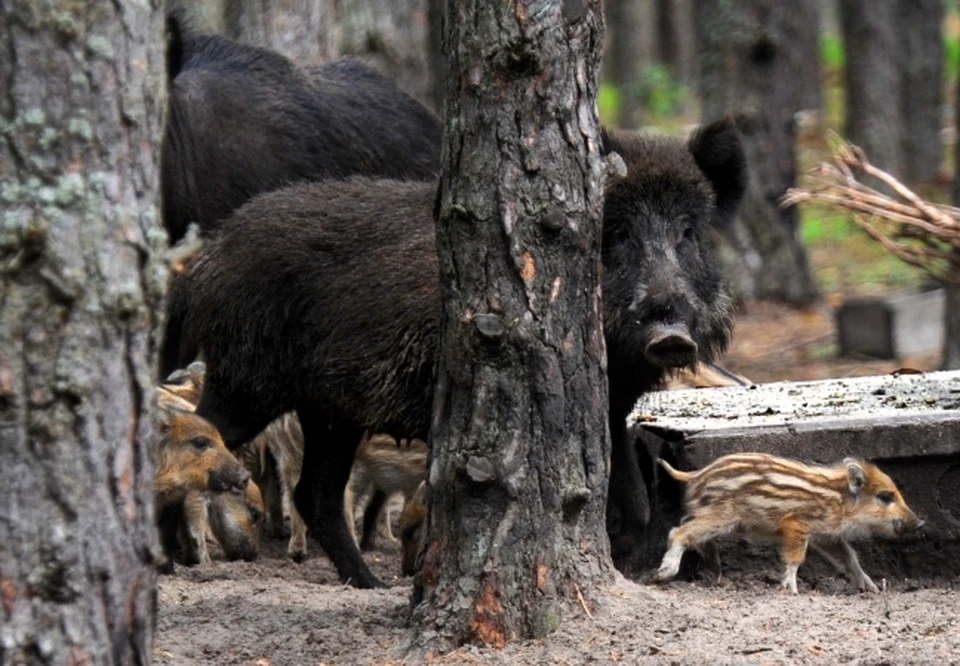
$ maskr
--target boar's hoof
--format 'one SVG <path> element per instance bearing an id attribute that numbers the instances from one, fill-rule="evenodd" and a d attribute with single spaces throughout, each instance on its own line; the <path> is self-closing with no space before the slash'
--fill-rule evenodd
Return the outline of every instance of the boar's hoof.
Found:
<path id="1" fill-rule="evenodd" d="M 656 367 L 669 368 L 690 366 L 696 363 L 698 356 L 698 344 L 690 337 L 687 327 L 680 325 L 660 326 L 654 331 L 644 351 L 647 361 Z"/>

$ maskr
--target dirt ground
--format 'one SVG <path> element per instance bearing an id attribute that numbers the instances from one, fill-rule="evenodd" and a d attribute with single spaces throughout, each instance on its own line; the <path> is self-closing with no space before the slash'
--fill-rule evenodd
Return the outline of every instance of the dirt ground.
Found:
<path id="1" fill-rule="evenodd" d="M 285 543 L 268 542 L 258 562 L 215 563 L 207 567 L 177 567 L 175 575 L 160 578 L 155 663 L 161 666 L 237 664 L 247 666 L 343 664 L 610 664 L 960 664 L 960 566 L 937 581 L 890 580 L 881 595 L 859 594 L 841 578 L 809 578 L 801 567 L 800 595 L 794 596 L 780 592 L 776 565 L 727 572 L 721 582 L 677 582 L 661 587 L 621 579 L 586 602 L 591 614 L 575 606 L 556 633 L 545 639 L 510 643 L 502 651 L 471 646 L 441 657 L 409 659 L 403 653 L 410 632 L 405 626 L 411 582 L 399 576 L 399 549 L 381 539 L 380 548 L 367 556 L 374 571 L 391 586 L 388 590 L 360 591 L 340 585 L 330 563 L 312 542 L 309 560 L 299 565 L 283 558 Z M 835 358 L 835 335 L 828 305 L 800 313 L 775 304 L 749 304 L 739 315 L 734 344 L 722 363 L 757 382 L 886 373 L 905 366 L 927 371 L 936 368 L 937 356 L 893 361 Z"/>
<path id="2" fill-rule="evenodd" d="M 576 606 L 556 633 L 544 639 L 511 643 L 501 651 L 470 646 L 441 657 L 404 659 L 410 579 L 399 578 L 399 551 L 389 543 L 368 558 L 375 572 L 393 585 L 387 590 L 361 591 L 339 585 L 330 563 L 313 547 L 310 560 L 298 565 L 283 558 L 283 544 L 273 542 L 258 562 L 216 562 L 208 567 L 178 568 L 174 575 L 161 578 L 159 589 L 159 623 L 154 658 L 159 666 L 214 664 L 257 666 L 345 664 L 651 664 L 960 664 L 960 576 L 922 586 L 915 581 L 887 581 L 887 591 L 879 595 L 858 594 L 841 579 L 806 580 L 801 569 L 800 595 L 781 593 L 776 569 L 729 573 L 721 582 L 676 582 L 663 586 L 637 584 L 622 578 L 588 601 L 592 617 Z"/>

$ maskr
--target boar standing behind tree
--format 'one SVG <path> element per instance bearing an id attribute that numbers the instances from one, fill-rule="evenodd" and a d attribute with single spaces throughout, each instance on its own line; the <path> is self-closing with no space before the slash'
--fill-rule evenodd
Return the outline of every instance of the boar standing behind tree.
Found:
<path id="1" fill-rule="evenodd" d="M 302 69 L 281 54 L 216 35 L 193 34 L 178 10 L 168 16 L 167 54 L 170 83 L 168 118 L 162 146 L 162 209 L 171 244 L 182 238 L 191 221 L 207 232 L 251 197 L 298 181 L 345 177 L 354 174 L 420 179 L 435 178 L 439 170 L 440 125 L 436 116 L 382 75 L 355 60 L 346 59 Z"/>
<path id="2" fill-rule="evenodd" d="M 891 537 L 915 531 L 923 524 L 907 505 L 893 481 L 874 465 L 850 457 L 834 467 L 812 466 L 762 453 L 740 453 L 722 457 L 697 472 L 679 472 L 661 459 L 659 464 L 676 480 L 686 483 L 686 514 L 680 526 L 670 530 L 668 550 L 654 579 L 665 582 L 677 575 L 683 553 L 688 548 L 698 549 L 719 576 L 719 556 L 712 539 L 727 535 L 742 535 L 752 538 L 778 540 L 785 565 L 782 586 L 797 594 L 797 572 L 809 545 L 822 554 L 863 591 L 878 592 L 878 588 L 861 568 L 856 553 L 846 540 L 878 535 Z"/>
<path id="3" fill-rule="evenodd" d="M 168 310 L 169 325 L 183 336 L 178 360 L 185 364 L 201 353 L 207 363 L 207 381 L 197 412 L 212 421 L 233 449 L 258 434 L 271 420 L 292 409 L 298 413 L 305 440 L 303 471 L 296 492 L 296 504 L 343 579 L 363 588 L 382 585 L 366 566 L 344 520 L 343 497 L 357 445 L 365 430 L 427 440 L 430 422 L 442 306 L 433 212 L 437 184 L 355 178 L 303 184 L 259 196 L 237 211 L 173 285 Z M 612 542 L 632 538 L 631 529 L 643 525 L 649 510 L 645 487 L 626 430 L 626 418 L 640 394 L 661 384 L 669 370 L 709 360 L 727 344 L 732 325 L 730 304 L 716 262 L 699 239 L 708 226 L 729 222 L 745 188 L 745 163 L 738 131 L 724 120 L 700 129 L 689 141 L 622 135 L 605 135 L 605 148 L 620 153 L 627 167 L 627 177 L 607 187 L 603 221 L 603 316 L 608 358 L 612 463 L 608 518 Z M 552 232 L 561 237 L 569 231 L 563 223 Z"/>

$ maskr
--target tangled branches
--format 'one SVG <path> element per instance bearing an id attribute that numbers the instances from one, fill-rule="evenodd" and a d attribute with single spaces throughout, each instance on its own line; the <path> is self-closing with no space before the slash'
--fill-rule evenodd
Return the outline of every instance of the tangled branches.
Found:
<path id="1" fill-rule="evenodd" d="M 807 202 L 848 212 L 859 226 L 891 252 L 907 263 L 921 268 L 940 281 L 960 285 L 960 208 L 929 203 L 887 173 L 870 164 L 864 152 L 858 147 L 846 142 L 832 133 L 830 139 L 833 163 L 824 163 L 807 174 L 808 187 L 789 189 L 780 204 L 786 206 Z M 857 180 L 858 176 L 868 176 L 886 185 L 894 196 L 887 195 Z"/>

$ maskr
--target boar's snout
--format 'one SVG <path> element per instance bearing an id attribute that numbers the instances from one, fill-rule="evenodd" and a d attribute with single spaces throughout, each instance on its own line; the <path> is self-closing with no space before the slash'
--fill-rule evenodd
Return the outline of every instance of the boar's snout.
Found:
<path id="1" fill-rule="evenodd" d="M 236 461 L 231 461 L 231 464 L 223 465 L 212 470 L 209 477 L 209 489 L 216 492 L 238 490 L 242 492 L 246 487 L 251 478 L 250 472 Z"/>
<path id="2" fill-rule="evenodd" d="M 644 355 L 648 362 L 655 367 L 668 368 L 691 366 L 698 360 L 698 345 L 689 334 L 689 330 L 684 324 L 673 324 L 669 325 L 660 325 L 653 330 L 644 351 Z"/>

